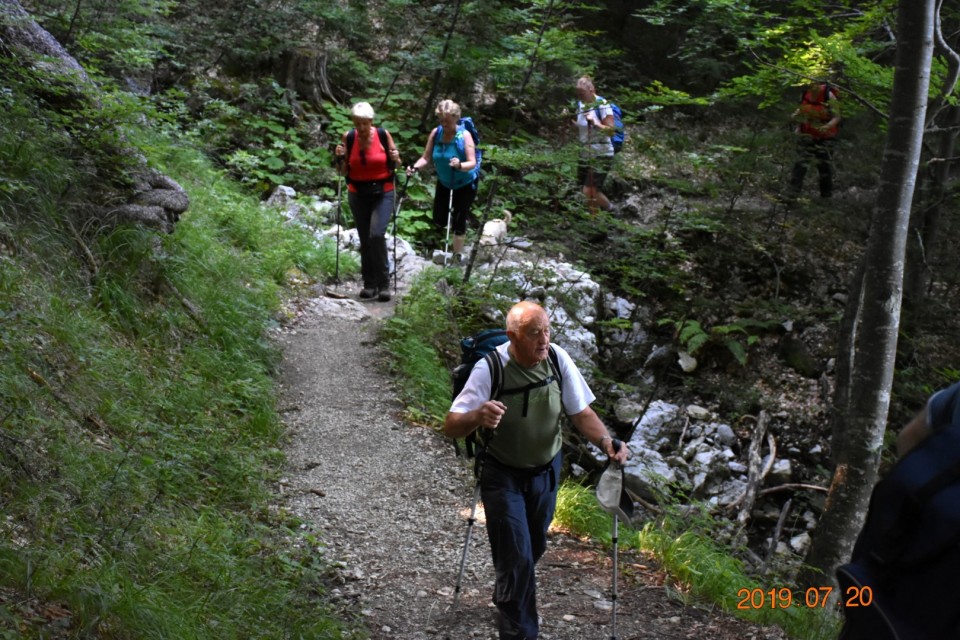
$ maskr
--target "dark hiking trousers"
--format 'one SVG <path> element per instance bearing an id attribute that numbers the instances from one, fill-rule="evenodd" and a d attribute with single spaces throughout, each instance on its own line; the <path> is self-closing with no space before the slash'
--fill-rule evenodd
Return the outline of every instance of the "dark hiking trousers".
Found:
<path id="1" fill-rule="evenodd" d="M 486 457 L 481 479 L 481 493 L 486 516 L 486 523 L 496 575 L 496 586 L 493 600 L 499 611 L 499 640 L 534 640 L 538 638 L 539 628 L 536 600 L 535 564 L 546 551 L 547 531 L 554 515 L 561 458 L 559 452 L 551 463 L 537 469 L 525 470 L 504 466 L 490 454 Z"/>
<path id="2" fill-rule="evenodd" d="M 797 148 L 798 158 L 793 167 L 790 186 L 790 193 L 793 198 L 800 194 L 809 163 L 815 158 L 819 175 L 819 189 L 821 197 L 826 198 L 832 197 L 833 185 L 833 168 L 831 154 L 832 140 L 815 140 L 808 138 L 801 138 L 798 142 Z"/>
<path id="3" fill-rule="evenodd" d="M 394 200 L 394 191 L 388 191 L 379 195 L 371 196 L 350 192 L 348 196 L 349 205 L 354 217 L 360 245 L 361 271 L 364 288 L 389 289 L 389 267 L 385 234 L 393 212 Z"/>

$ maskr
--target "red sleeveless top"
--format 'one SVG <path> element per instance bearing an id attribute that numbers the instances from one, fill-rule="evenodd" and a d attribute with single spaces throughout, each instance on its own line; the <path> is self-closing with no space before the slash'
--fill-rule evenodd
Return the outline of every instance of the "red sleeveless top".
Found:
<path id="1" fill-rule="evenodd" d="M 388 159 L 387 150 L 383 148 L 376 128 L 371 128 L 371 143 L 368 149 L 362 149 L 359 133 L 354 130 L 354 138 L 350 154 L 347 160 L 348 164 L 348 174 L 350 181 L 348 185 L 348 191 L 356 193 L 357 189 L 353 183 L 358 182 L 382 182 L 384 191 L 392 191 L 394 187 L 391 172 L 388 166 Z"/>

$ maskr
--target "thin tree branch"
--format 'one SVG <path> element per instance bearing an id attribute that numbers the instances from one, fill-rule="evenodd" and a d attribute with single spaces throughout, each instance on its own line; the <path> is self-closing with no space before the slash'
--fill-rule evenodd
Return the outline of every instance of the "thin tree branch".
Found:
<path id="1" fill-rule="evenodd" d="M 872 112 L 886 121 L 888 115 L 868 100 L 851 89 L 847 86 L 841 85 L 835 82 L 830 82 L 831 85 L 836 87 L 842 91 L 844 95 L 848 95 Z M 813 82 L 823 81 L 822 79 L 804 74 L 795 71 L 766 61 L 761 56 L 751 49 L 751 53 L 760 64 L 768 67 L 777 71 Z"/>
<path id="2" fill-rule="evenodd" d="M 925 125 L 925 129 L 935 121 L 944 108 L 948 107 L 947 97 L 953 92 L 960 77 L 960 57 L 949 45 L 943 35 L 941 18 L 942 0 L 938 1 L 936 8 L 934 26 L 934 34 L 935 52 L 946 59 L 948 72 L 941 87 L 941 96 L 928 109 Z"/>
<path id="3" fill-rule="evenodd" d="M 759 493 L 760 496 L 765 496 L 774 493 L 784 491 L 807 490 L 820 492 L 824 493 L 828 493 L 828 488 L 817 485 L 802 483 L 788 483 L 762 489 Z"/>

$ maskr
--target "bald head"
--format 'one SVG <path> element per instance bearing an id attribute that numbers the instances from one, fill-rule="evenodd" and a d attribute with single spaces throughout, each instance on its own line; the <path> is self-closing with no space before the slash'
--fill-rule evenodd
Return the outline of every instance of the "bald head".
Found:
<path id="1" fill-rule="evenodd" d="M 541 316 L 546 319 L 546 312 L 540 305 L 530 301 L 521 301 L 513 306 L 508 312 L 506 320 L 506 327 L 508 331 L 513 330 L 517 330 L 525 324 L 529 323 L 531 319 L 536 318 Z"/>
<path id="2" fill-rule="evenodd" d="M 547 357 L 549 351 L 550 337 L 549 319 L 545 310 L 538 304 L 528 301 L 522 301 L 513 306 L 507 314 L 507 333 L 510 340 L 512 357 L 522 366 L 527 368 L 535 366 Z"/>

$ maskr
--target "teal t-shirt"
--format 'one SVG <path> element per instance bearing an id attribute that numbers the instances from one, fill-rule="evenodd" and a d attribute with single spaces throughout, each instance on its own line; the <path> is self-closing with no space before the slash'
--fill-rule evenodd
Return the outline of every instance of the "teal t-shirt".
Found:
<path id="1" fill-rule="evenodd" d="M 505 465 L 517 468 L 530 468 L 542 466 L 551 461 L 561 449 L 562 441 L 560 422 L 562 408 L 560 387 L 558 381 L 532 389 L 525 393 L 503 394 L 499 399 L 507 408 L 494 435 L 488 446 L 488 452 Z M 517 389 L 542 380 L 552 375 L 552 369 L 547 359 L 528 369 L 521 366 L 511 359 L 504 366 L 503 390 Z M 523 411 L 526 403 L 526 417 Z"/>

